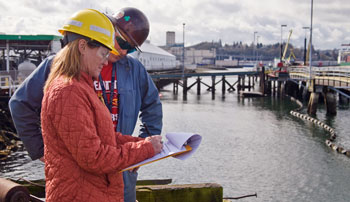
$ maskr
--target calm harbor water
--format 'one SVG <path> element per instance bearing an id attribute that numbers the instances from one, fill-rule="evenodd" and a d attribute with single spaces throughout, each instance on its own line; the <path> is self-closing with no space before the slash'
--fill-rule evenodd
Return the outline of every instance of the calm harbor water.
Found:
<path id="1" fill-rule="evenodd" d="M 164 122 L 163 135 L 167 132 L 191 132 L 200 134 L 203 138 L 200 147 L 192 157 L 184 161 L 170 158 L 140 168 L 139 179 L 152 179 L 173 178 L 173 184 L 211 183 L 218 183 L 224 187 L 224 196 L 231 197 L 257 193 L 258 197 L 242 199 L 238 201 L 299 201 L 312 201 L 323 202 L 334 201 L 341 202 L 349 201 L 350 197 L 349 186 L 350 158 L 332 151 L 324 142 L 328 135 L 326 131 L 312 124 L 296 118 L 290 115 L 289 111 L 298 107 L 295 103 L 290 100 L 270 97 L 262 98 L 241 98 L 235 93 L 226 93 L 224 98 L 221 93 L 221 85 L 218 85 L 215 99 L 213 100 L 210 93 L 202 85 L 202 94 L 197 97 L 195 89 L 190 90 L 186 101 L 182 100 L 181 86 L 179 90 L 179 95 L 172 95 L 172 86 L 168 86 L 161 92 L 164 114 Z M 31 161 L 25 152 L 16 152 L 5 162 L 0 163 L 1 176 L 5 177 L 33 179 L 44 178 L 43 163 L 36 161 Z M 335 128 L 338 135 L 336 142 L 350 150 L 350 139 L 348 122 L 350 124 L 349 106 L 339 106 L 336 117 L 326 117 L 324 106 L 320 105 L 317 114 L 317 118 Z M 235 77 L 227 77 L 231 84 L 238 79 Z M 206 78 L 202 80 L 210 84 L 211 80 Z"/>

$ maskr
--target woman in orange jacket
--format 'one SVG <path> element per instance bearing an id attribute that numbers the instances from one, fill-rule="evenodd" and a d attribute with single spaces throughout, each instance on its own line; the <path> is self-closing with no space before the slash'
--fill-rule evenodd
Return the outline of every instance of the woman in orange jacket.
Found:
<path id="1" fill-rule="evenodd" d="M 93 78 L 97 78 L 102 68 L 107 62 L 109 50 L 117 54 L 114 45 L 114 28 L 108 18 L 96 10 L 86 9 L 75 14 L 60 31 L 70 41 L 54 58 L 51 71 L 44 88 L 44 95 L 41 114 L 42 129 L 44 144 L 46 187 L 46 201 L 123 201 L 123 182 L 122 175 L 119 171 L 126 167 L 151 157 L 160 152 L 162 147 L 161 136 L 152 136 L 144 139 L 130 136 L 124 136 L 114 131 L 113 125 L 108 108 L 98 99 L 93 86 Z"/>

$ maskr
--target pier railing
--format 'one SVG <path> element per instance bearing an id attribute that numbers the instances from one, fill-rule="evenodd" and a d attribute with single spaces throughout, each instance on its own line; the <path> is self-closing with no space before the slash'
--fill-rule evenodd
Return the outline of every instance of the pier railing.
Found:
<path id="1" fill-rule="evenodd" d="M 14 92 L 23 81 L 32 71 L 30 70 L 24 70 L 20 71 L 16 70 L 12 70 L 10 71 L 0 71 L 0 87 L 1 93 L 5 93 L 7 95 L 12 96 L 12 95 Z"/>
<path id="2" fill-rule="evenodd" d="M 311 74 L 310 73 L 310 68 L 308 67 L 303 67 L 289 68 L 289 72 L 290 78 L 300 80 L 309 80 L 311 75 L 311 80 L 312 79 L 323 80 L 329 80 L 341 82 L 350 83 L 350 66 L 346 66 L 344 67 L 312 67 L 311 70 Z"/>

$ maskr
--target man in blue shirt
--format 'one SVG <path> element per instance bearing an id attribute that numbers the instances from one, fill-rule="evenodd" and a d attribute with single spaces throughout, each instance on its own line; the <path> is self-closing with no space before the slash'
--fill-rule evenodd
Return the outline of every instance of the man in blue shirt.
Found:
<path id="1" fill-rule="evenodd" d="M 132 135 L 139 115 L 142 123 L 147 124 L 148 130 L 142 126 L 140 130 L 140 137 L 146 137 L 150 135 L 157 135 L 161 134 L 162 124 L 162 106 L 159 97 L 158 91 L 143 65 L 137 60 L 127 54 L 139 48 L 146 39 L 149 32 L 149 24 L 145 15 L 137 9 L 133 8 L 123 8 L 119 12 L 112 16 L 108 16 L 114 25 L 117 31 L 115 48 L 120 52 L 120 56 L 116 56 L 112 54 L 109 58 L 109 65 L 103 68 L 114 68 L 113 75 L 116 75 L 116 91 L 118 95 L 116 100 L 118 106 L 116 131 L 120 132 L 127 135 Z M 44 60 L 26 80 L 21 85 L 16 91 L 9 101 L 9 105 L 11 113 L 17 132 L 24 144 L 30 156 L 33 160 L 39 159 L 44 161 L 44 146 L 41 133 L 40 120 L 41 103 L 43 96 L 43 87 L 50 71 L 50 67 L 54 56 L 50 56 Z M 136 198 L 136 188 L 137 172 L 131 172 L 127 171 L 123 173 L 124 181 L 124 197 L 127 202 L 135 202 Z M 109 97 L 112 91 L 105 92 L 104 97 Z M 102 80 L 111 80 L 112 75 L 108 76 Z M 109 101 L 114 100 L 112 95 Z M 108 103 L 106 98 L 103 102 Z M 64 38 L 63 43 L 68 39 Z M 108 82 L 113 84 L 115 82 Z"/>

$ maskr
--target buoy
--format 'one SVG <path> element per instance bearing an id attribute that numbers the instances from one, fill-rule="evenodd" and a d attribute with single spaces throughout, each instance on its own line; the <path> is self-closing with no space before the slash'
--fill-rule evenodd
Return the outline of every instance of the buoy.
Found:
<path id="1" fill-rule="evenodd" d="M 350 157 L 350 151 L 346 151 L 345 155 L 349 157 Z"/>
<path id="2" fill-rule="evenodd" d="M 331 148 L 335 151 L 338 149 L 338 146 L 334 144 L 333 143 Z"/>

